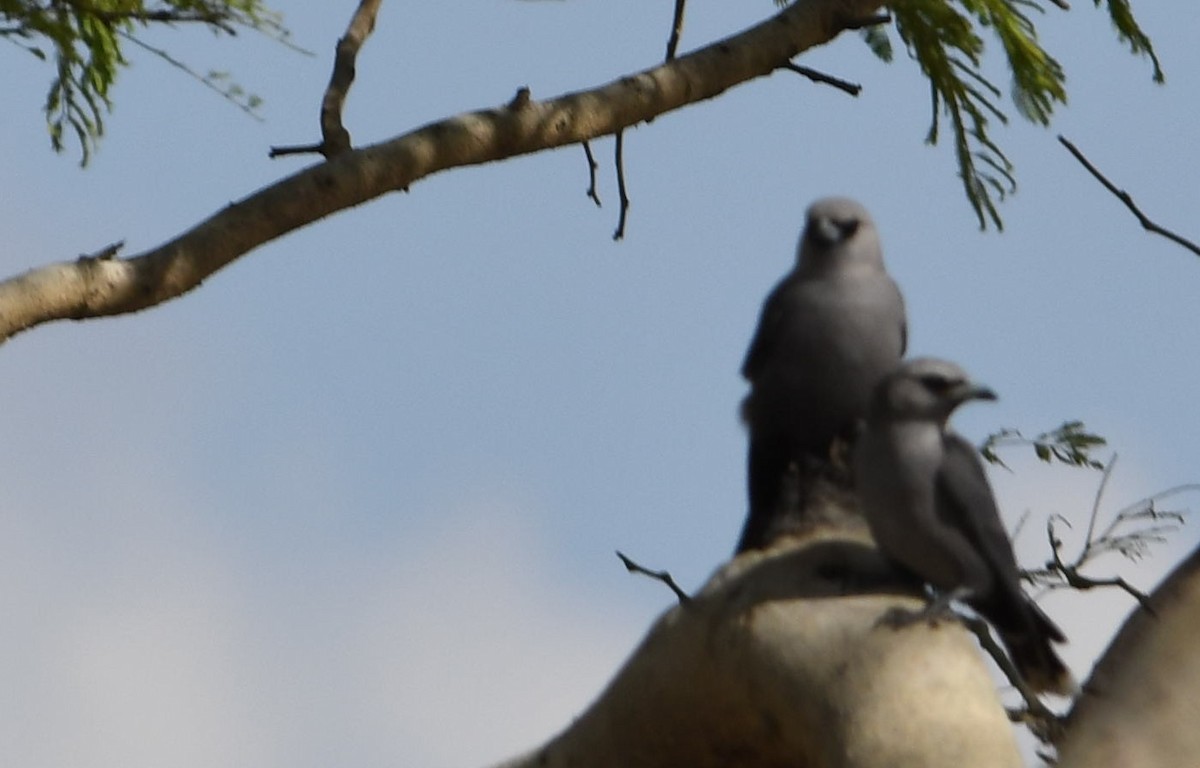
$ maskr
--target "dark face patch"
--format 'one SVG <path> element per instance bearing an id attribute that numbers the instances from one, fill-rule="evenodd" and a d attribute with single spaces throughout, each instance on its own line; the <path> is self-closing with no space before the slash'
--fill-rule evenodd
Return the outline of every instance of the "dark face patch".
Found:
<path id="1" fill-rule="evenodd" d="M 860 225 L 860 221 L 856 218 L 836 219 L 831 217 L 819 216 L 810 220 L 806 228 L 807 236 L 811 241 L 826 246 L 831 246 L 849 239 L 856 233 Z"/>

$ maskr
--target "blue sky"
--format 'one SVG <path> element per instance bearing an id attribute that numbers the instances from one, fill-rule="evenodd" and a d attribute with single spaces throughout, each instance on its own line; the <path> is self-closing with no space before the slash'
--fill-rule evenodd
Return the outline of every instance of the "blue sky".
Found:
<path id="1" fill-rule="evenodd" d="M 1002 206 L 1006 231 L 981 233 L 960 191 L 949 146 L 927 147 L 928 87 L 907 58 L 883 66 L 850 34 L 800 61 L 865 85 L 857 100 L 783 72 L 626 132 L 626 160 L 632 205 L 626 241 L 612 243 L 616 194 L 609 139 L 596 142 L 603 209 L 585 199 L 586 167 L 578 147 L 448 173 L 290 235 L 247 256 L 183 299 L 136 316 L 35 328 L 0 349 L 6 407 L 0 417 L 0 600 L 7 625 L 0 642 L 0 750 L 22 766 L 484 765 L 541 742 L 583 709 L 672 598 L 655 584 L 627 576 L 612 553 L 617 548 L 694 588 L 730 554 L 744 511 L 744 436 L 735 416 L 745 386 L 736 373 L 765 293 L 789 266 L 805 206 L 827 193 L 857 196 L 875 213 L 889 265 L 908 299 L 912 352 L 953 358 L 1001 393 L 1001 402 L 964 412 L 956 423 L 974 439 L 1004 425 L 1036 432 L 1076 417 L 1108 437 L 1122 456 L 1104 503 L 1108 511 L 1166 487 L 1199 479 L 1194 391 L 1200 375 L 1200 259 L 1146 232 L 1055 141 L 1065 133 L 1161 223 L 1200 238 L 1195 132 L 1200 75 L 1195 19 L 1143 1 L 1134 7 L 1165 64 L 1167 86 L 1153 85 L 1149 62 L 1124 52 L 1103 13 L 1083 2 L 1043 19 L 1043 42 L 1067 67 L 1070 101 L 1049 131 L 1015 121 L 995 135 L 1016 164 L 1021 191 Z M 0 207 L 4 275 L 126 241 L 128 254 L 149 248 L 311 159 L 267 160 L 269 145 L 311 142 L 334 43 L 356 3 L 278 3 L 307 58 L 251 34 L 226 42 L 194 30 L 148 35 L 200 68 L 224 68 L 267 101 L 259 124 L 140 50 L 118 84 L 107 136 L 88 170 L 50 151 L 39 111 L 51 71 L 13 46 L 2 52 L 9 87 L 0 168 L 10 204 Z M 654 64 L 663 51 L 671 3 L 386 3 L 360 61 L 345 120 L 358 144 L 380 141 L 441 117 L 505 102 L 523 85 L 538 99 L 594 85 Z M 1084 523 L 1099 475 L 1037 466 L 1020 453 L 993 478 L 1010 523 L 1028 509 L 1035 520 L 1017 543 L 1027 564 L 1045 559 L 1041 522 L 1052 511 Z M 1121 596 L 1052 596 L 1046 604 L 1072 637 L 1067 656 L 1081 677 L 1131 603 Z M 732 33 L 772 13 L 770 2 L 690 2 L 684 50 Z M 1194 523 L 1148 564 L 1101 561 L 1147 587 L 1198 539 Z"/>

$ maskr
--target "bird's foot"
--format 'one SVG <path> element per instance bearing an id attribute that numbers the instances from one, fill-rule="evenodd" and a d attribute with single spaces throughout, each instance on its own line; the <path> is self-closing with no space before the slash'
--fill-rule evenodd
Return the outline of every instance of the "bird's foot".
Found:
<path id="1" fill-rule="evenodd" d="M 942 620 L 957 621 L 959 617 L 948 604 L 936 601 L 928 604 L 925 608 L 915 611 L 898 607 L 894 607 L 886 611 L 876 622 L 876 626 L 884 626 L 898 630 L 915 624 L 926 623 L 931 627 L 935 627 Z"/>

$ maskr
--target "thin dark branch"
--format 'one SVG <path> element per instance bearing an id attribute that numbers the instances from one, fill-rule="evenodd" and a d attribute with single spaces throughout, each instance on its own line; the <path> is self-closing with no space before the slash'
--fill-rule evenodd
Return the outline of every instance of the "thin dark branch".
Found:
<path id="1" fill-rule="evenodd" d="M 1129 193 L 1119 188 L 1108 179 L 1102 172 L 1097 169 L 1075 145 L 1063 136 L 1059 134 L 1058 139 L 1077 160 L 1109 191 L 1121 201 L 1133 214 L 1145 230 L 1163 236 L 1197 255 L 1200 255 L 1200 246 L 1193 242 L 1155 223 L 1142 212 L 1136 204 Z"/>
<path id="2" fill-rule="evenodd" d="M 1051 517 L 1047 524 L 1047 533 L 1052 551 L 1052 562 L 1048 565 L 1050 571 L 1057 574 L 1062 580 L 1062 585 L 1050 585 L 1051 589 L 1061 586 L 1083 591 L 1095 588 L 1118 586 L 1139 602 L 1142 607 L 1153 614 L 1153 610 L 1148 596 L 1135 588 L 1122 578 L 1095 579 L 1082 575 L 1079 570 L 1094 554 L 1094 542 L 1088 540 L 1073 564 L 1065 562 L 1061 557 L 1062 541 L 1057 536 L 1054 529 L 1055 517 Z"/>
<path id="3" fill-rule="evenodd" d="M 1053 515 L 1047 521 L 1046 530 L 1052 557 L 1042 568 L 1025 571 L 1023 577 L 1048 591 L 1066 588 L 1082 591 L 1105 587 L 1118 587 L 1135 599 L 1149 612 L 1154 613 L 1147 596 L 1120 577 L 1094 578 L 1081 574 L 1082 569 L 1104 553 L 1116 552 L 1130 559 L 1136 559 L 1145 554 L 1151 544 L 1166 542 L 1167 536 L 1184 523 L 1184 511 L 1160 510 L 1154 505 L 1161 500 L 1179 494 L 1200 491 L 1200 484 L 1186 484 L 1173 487 L 1143 499 L 1118 511 L 1103 529 L 1097 529 L 1100 507 L 1117 459 L 1115 454 L 1105 467 L 1092 507 L 1083 542 L 1077 555 L 1069 562 L 1063 555 L 1063 542 L 1055 530 L 1058 522 L 1071 528 L 1071 522 L 1061 515 Z"/>
<path id="4" fill-rule="evenodd" d="M 1102 473 L 1102 477 L 1097 489 L 1093 504 L 1085 537 L 1085 549 L 1092 541 L 1102 499 L 1113 472 L 1119 456 L 1115 454 L 1105 467 Z M 1080 557 L 1082 561 L 1083 552 Z"/>
<path id="5" fill-rule="evenodd" d="M 666 61 L 672 61 L 675 57 L 683 26 L 686 0 L 675 0 L 673 15 L 672 30 L 668 41 L 666 53 Z"/>
<path id="6" fill-rule="evenodd" d="M 618 225 L 613 235 L 613 240 L 621 240 L 624 236 L 628 210 L 630 203 L 627 193 L 625 178 L 623 152 L 623 130 L 618 130 L 615 135 L 615 142 L 614 159 L 616 170 L 620 205 Z"/>
<path id="7" fill-rule="evenodd" d="M 342 114 L 347 96 L 355 77 L 355 67 L 357 54 L 366 40 L 374 30 L 376 19 L 382 0 L 361 0 L 347 28 L 345 35 L 338 40 L 335 50 L 335 60 L 329 83 L 323 97 L 320 112 L 320 121 L 322 140 L 319 144 L 298 146 L 272 147 L 269 152 L 269 157 L 274 158 L 287 155 L 316 152 L 329 159 L 350 150 L 352 146 L 351 135 L 342 123 Z"/>
<path id="8" fill-rule="evenodd" d="M 116 255 L 125 245 L 123 240 L 108 245 L 93 254 L 83 254 L 79 256 L 79 262 L 106 260 L 113 259 Z"/>
<path id="9" fill-rule="evenodd" d="M 238 100 L 229 92 L 220 88 L 211 80 L 201 75 L 185 63 L 171 56 L 166 50 L 149 45 L 138 38 L 126 32 L 118 30 L 117 34 L 123 38 L 157 56 L 196 80 L 201 84 L 217 93 L 259 122 L 264 122 L 263 117 L 255 112 L 251 106 Z"/>
<path id="10" fill-rule="evenodd" d="M 598 164 L 592 152 L 589 141 L 584 141 L 582 143 L 589 169 L 589 185 L 586 192 L 587 196 L 593 200 L 597 207 L 602 207 L 601 201 L 598 195 L 597 186 L 597 176 Z"/>
<path id="11" fill-rule="evenodd" d="M 987 623 L 981 618 L 958 615 L 966 628 L 974 634 L 980 644 L 997 665 L 1025 702 L 1025 710 L 1010 713 L 1010 720 L 1025 723 L 1038 738 L 1048 743 L 1053 743 L 1054 737 L 1062 727 L 1059 717 L 1044 704 L 1035 692 L 1020 675 L 1012 661 L 992 635 Z"/>
<path id="12" fill-rule="evenodd" d="M 281 147 L 271 147 L 268 153 L 268 157 L 272 159 L 283 156 L 301 154 L 318 154 L 323 152 L 324 144 L 318 142 L 317 144 L 285 146 Z"/>
<path id="13" fill-rule="evenodd" d="M 691 605 L 692 597 L 682 590 L 667 571 L 656 571 L 650 570 L 633 561 L 624 554 L 618 550 L 616 554 L 621 560 L 628 572 L 644 575 L 661 582 L 673 591 L 682 606 Z"/>
<path id="14" fill-rule="evenodd" d="M 843 25 L 845 29 L 852 30 L 857 30 L 875 26 L 879 26 L 891 23 L 893 19 L 891 15 L 887 13 L 880 13 L 860 19 L 847 20 Z"/>
<path id="15" fill-rule="evenodd" d="M 845 92 L 852 96 L 858 96 L 862 90 L 862 86 L 821 72 L 812 68 L 787 62 L 784 68 L 801 75 L 816 83 L 829 85 Z"/>

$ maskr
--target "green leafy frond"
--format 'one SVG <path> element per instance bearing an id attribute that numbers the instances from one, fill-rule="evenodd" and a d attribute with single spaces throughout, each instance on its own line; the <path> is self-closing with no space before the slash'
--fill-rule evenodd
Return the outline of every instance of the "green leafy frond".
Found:
<path id="1" fill-rule="evenodd" d="M 883 61 L 890 63 L 893 59 L 893 50 L 890 38 L 881 26 L 869 26 L 860 30 L 860 36 L 876 56 Z"/>
<path id="2" fill-rule="evenodd" d="M 1120 39 L 1129 44 L 1132 53 L 1145 55 L 1151 60 L 1153 67 L 1153 78 L 1155 82 L 1161 83 L 1165 81 L 1165 76 L 1151 42 L 1149 38 L 1142 30 L 1134 17 L 1128 0 L 1103 0 L 1107 6 L 1108 13 Z M 1100 7 L 1102 0 L 1095 0 L 1096 7 Z"/>
<path id="3" fill-rule="evenodd" d="M 1008 468 L 997 454 L 997 449 L 1014 446 L 1031 446 L 1037 458 L 1046 463 L 1057 461 L 1071 466 L 1095 469 L 1105 469 L 1104 463 L 1094 457 L 1093 450 L 1106 446 L 1107 442 L 1104 437 L 1088 431 L 1083 422 L 1076 420 L 1065 422 L 1057 428 L 1042 433 L 1033 438 L 1027 438 L 1018 430 L 1006 428 L 988 436 L 979 449 L 987 461 Z"/>
<path id="4" fill-rule="evenodd" d="M 41 2 L 37 0 L 0 0 L 0 36 L 12 41 L 44 60 L 52 58 L 55 69 L 44 107 L 52 147 L 58 152 L 65 150 L 67 133 L 73 134 L 81 149 L 81 164 L 86 165 L 104 131 L 104 117 L 112 110 L 111 90 L 121 69 L 127 65 L 121 42 L 134 40 L 133 33 L 141 28 L 182 23 L 199 23 L 220 34 L 234 34 L 238 28 L 255 29 L 286 43 L 288 35 L 280 15 L 266 7 L 262 0 L 92 0 L 88 2 Z M 258 97 L 248 97 L 244 101 L 258 104 Z"/>
<path id="5" fill-rule="evenodd" d="M 983 229 L 990 223 L 1003 228 L 995 203 L 1017 189 L 1012 164 L 989 134 L 992 119 L 1007 124 L 1007 116 L 1000 104 L 1002 92 L 982 71 L 985 28 L 1000 42 L 1012 73 L 1012 100 L 1019 114 L 1035 123 L 1047 125 L 1055 104 L 1066 102 L 1065 76 L 1059 63 L 1038 44 L 1035 27 L 1022 9 L 1040 7 L 1028 0 L 900 0 L 891 5 L 898 34 L 930 82 L 933 113 L 927 142 L 936 143 L 940 134 L 940 117 L 949 117 L 957 163 L 964 191 Z"/>

